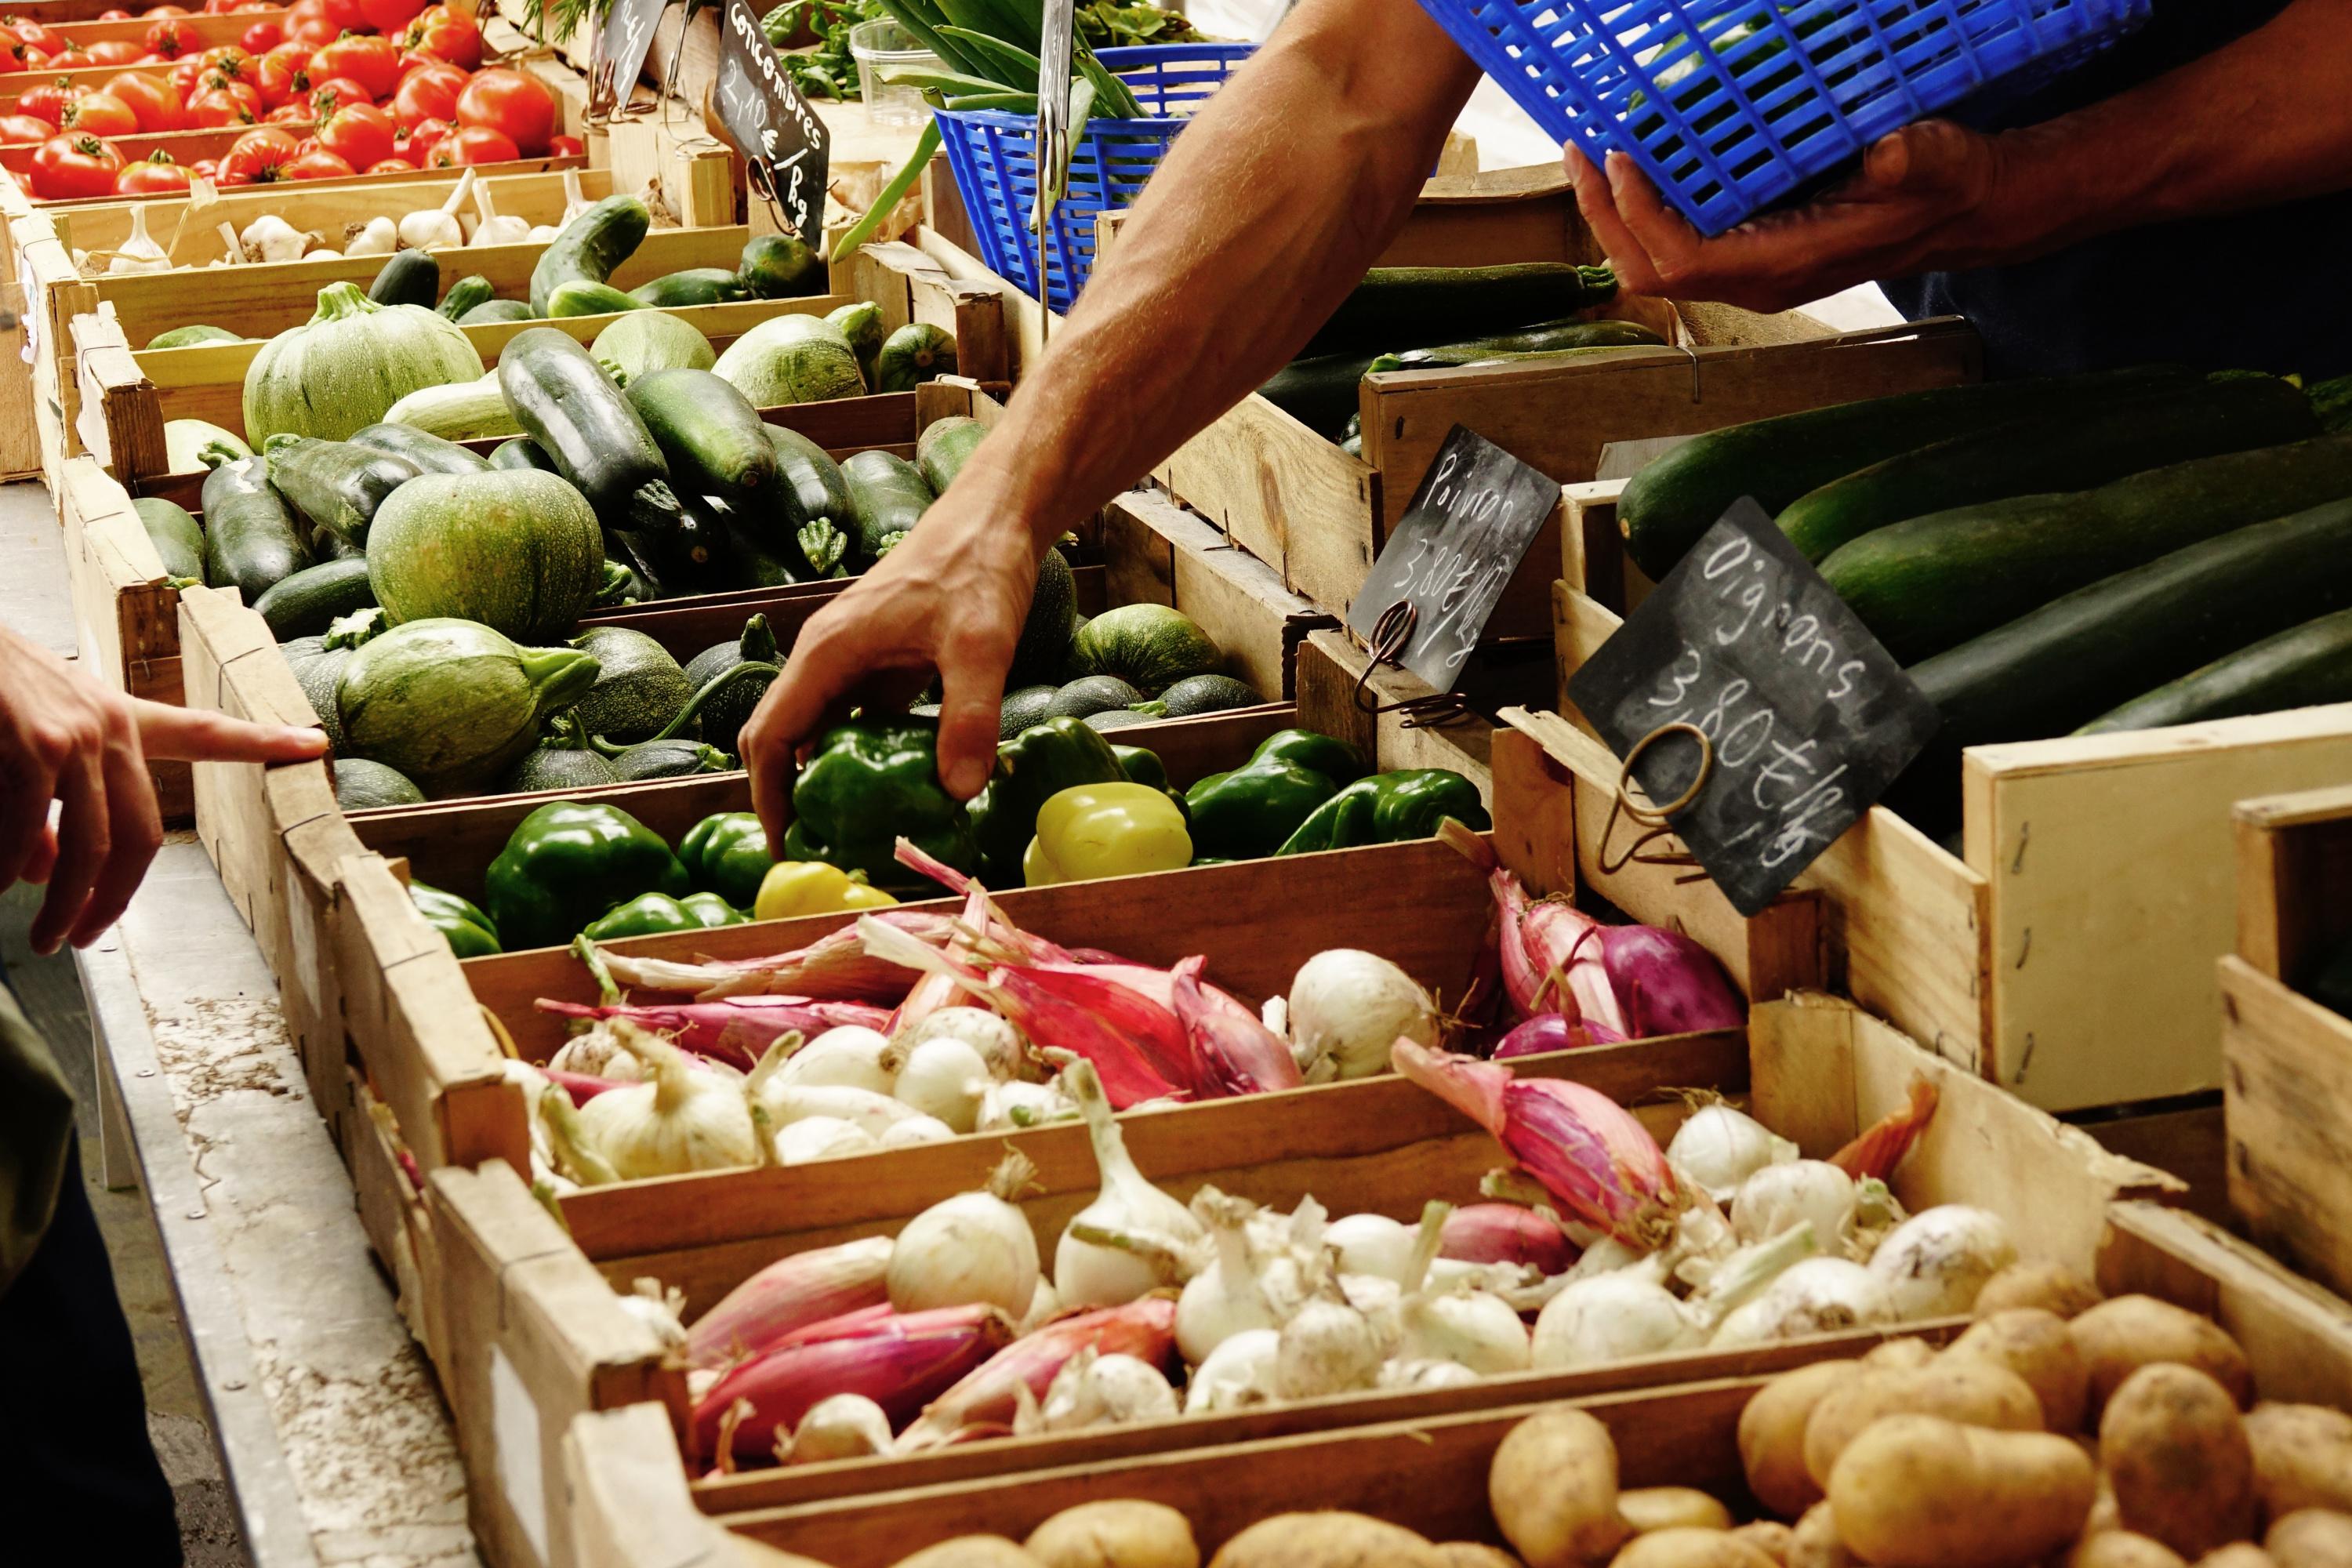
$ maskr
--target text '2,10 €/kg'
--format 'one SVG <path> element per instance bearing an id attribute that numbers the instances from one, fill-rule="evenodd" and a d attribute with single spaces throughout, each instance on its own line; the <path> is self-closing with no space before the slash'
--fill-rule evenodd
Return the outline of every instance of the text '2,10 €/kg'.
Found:
<path id="1" fill-rule="evenodd" d="M 771 199 L 796 237 L 813 247 L 820 243 L 829 168 L 829 132 L 789 78 L 761 28 L 759 14 L 748 0 L 726 0 L 714 100 L 720 126 L 748 164 L 753 189 Z"/>
<path id="2" fill-rule="evenodd" d="M 1665 725 L 1691 725 L 1706 736 L 1713 753 L 1695 799 L 1672 816 L 1671 827 L 1742 915 L 1755 915 L 1872 806 L 1926 745 L 1941 722 L 1935 708 L 1756 502 L 1743 498 L 1703 537 L 1568 684 L 1570 699 L 1622 758 Z M 1669 804 L 1688 793 L 1702 763 L 1702 748 L 1687 731 L 1672 731 L 1641 752 L 1633 772 L 1652 804 Z"/>

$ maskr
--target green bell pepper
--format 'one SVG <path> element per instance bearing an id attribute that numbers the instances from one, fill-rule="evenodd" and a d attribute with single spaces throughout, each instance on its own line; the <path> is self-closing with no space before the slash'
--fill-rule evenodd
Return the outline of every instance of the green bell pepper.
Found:
<path id="1" fill-rule="evenodd" d="M 1272 855 L 1324 804 L 1364 773 L 1361 756 L 1347 742 L 1308 731 L 1291 728 L 1266 737 L 1240 769 L 1200 779 L 1186 794 L 1195 847 L 1202 857 L 1215 858 L 1255 858 Z"/>
<path id="2" fill-rule="evenodd" d="M 901 715 L 854 721 L 821 736 L 814 757 L 802 768 L 793 796 L 795 819 L 786 833 L 782 861 L 823 860 L 846 870 L 863 870 L 871 885 L 918 898 L 936 889 L 894 859 L 895 840 L 904 836 L 935 858 L 960 870 L 975 871 L 982 862 L 966 806 L 947 793 L 938 777 L 935 723 Z"/>
<path id="3" fill-rule="evenodd" d="M 1077 719 L 1064 716 L 1030 727 L 999 746 L 992 780 L 972 804 L 973 833 L 982 855 L 983 872 L 991 886 L 1021 886 L 1023 862 L 1043 804 L 1062 790 L 1087 784 L 1129 782 L 1114 750 L 1104 736 Z"/>
<path id="4" fill-rule="evenodd" d="M 442 934 L 460 959 L 495 954 L 502 952 L 496 926 L 490 917 L 472 902 L 454 893 L 414 880 L 408 885 L 412 900 L 429 924 Z"/>
<path id="5" fill-rule="evenodd" d="M 708 891 L 693 893 L 681 900 L 661 892 L 646 893 L 623 904 L 589 924 L 581 934 L 599 943 L 625 938 L 706 929 L 743 922 L 745 917 L 718 894 Z"/>
<path id="6" fill-rule="evenodd" d="M 681 840 L 677 853 L 695 888 L 716 893 L 737 908 L 750 908 L 755 903 L 761 881 L 775 861 L 769 849 L 766 834 L 756 815 L 748 811 L 716 814 L 694 825 Z"/>
<path id="7" fill-rule="evenodd" d="M 1369 770 L 1361 752 L 1349 742 L 1312 731 L 1294 728 L 1280 731 L 1265 738 L 1254 752 L 1250 762 L 1279 761 L 1323 773 L 1342 787 L 1365 776 Z"/>
<path id="8" fill-rule="evenodd" d="M 1476 831 L 1491 827 L 1491 819 L 1470 780 L 1448 769 L 1418 769 L 1376 774 L 1349 784 L 1317 808 L 1274 853 L 1287 856 L 1432 837 L 1444 818 L 1454 817 Z"/>
<path id="9" fill-rule="evenodd" d="M 679 896 L 690 889 L 687 873 L 663 839 L 628 814 L 612 805 L 562 800 L 539 807 L 522 821 L 486 873 L 486 901 L 504 942 L 524 948 L 562 944 L 614 906 L 648 890 Z"/>
<path id="10" fill-rule="evenodd" d="M 1157 752 L 1139 747 L 1114 743 L 1110 748 L 1128 781 L 1145 784 L 1162 790 L 1170 789 L 1168 775 L 1163 763 Z"/>

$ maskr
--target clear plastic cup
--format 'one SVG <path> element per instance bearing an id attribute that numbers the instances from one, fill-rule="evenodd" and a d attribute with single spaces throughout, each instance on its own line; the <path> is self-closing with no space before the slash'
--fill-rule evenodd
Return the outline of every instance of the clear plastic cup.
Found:
<path id="1" fill-rule="evenodd" d="M 879 72 L 886 67 L 909 65 L 939 68 L 942 62 L 895 20 L 884 16 L 857 24 L 849 33 L 850 49 L 858 65 L 861 89 L 868 116 L 877 125 L 921 125 L 930 112 L 918 88 L 882 82 Z"/>

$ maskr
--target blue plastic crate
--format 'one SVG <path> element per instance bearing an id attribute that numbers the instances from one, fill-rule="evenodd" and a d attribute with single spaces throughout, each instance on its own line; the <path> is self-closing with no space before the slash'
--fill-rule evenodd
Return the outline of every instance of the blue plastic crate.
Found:
<path id="1" fill-rule="evenodd" d="M 1857 154 L 1874 140 L 2000 82 L 2009 91 L 2071 68 L 2144 22 L 2150 0 L 1421 0 L 1425 9 L 1516 101 L 1563 144 L 1626 152 L 1702 232 L 1717 234 Z"/>
<path id="2" fill-rule="evenodd" d="M 1127 82 L 1143 107 L 1158 117 L 1141 120 L 1092 119 L 1075 141 L 1066 194 L 1050 214 L 1045 237 L 1052 286 L 1042 294 L 1055 310 L 1067 310 L 1088 277 L 1094 254 L 1096 213 L 1129 205 L 1193 113 L 1255 47 L 1247 44 L 1189 44 L 1098 50 L 1101 63 Z M 1042 296 L 1037 238 L 1029 225 L 1038 184 L 1034 119 L 994 110 L 936 112 L 947 157 L 987 267 L 1034 296 Z"/>

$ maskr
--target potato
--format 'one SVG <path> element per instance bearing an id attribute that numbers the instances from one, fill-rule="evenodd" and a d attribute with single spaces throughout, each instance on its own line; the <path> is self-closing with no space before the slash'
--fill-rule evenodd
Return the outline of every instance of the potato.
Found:
<path id="1" fill-rule="evenodd" d="M 2108 1402 L 2098 1429 L 2101 1461 L 2112 1483 L 2123 1528 L 2152 1537 L 2190 1560 L 2252 1535 L 2259 1516 L 2252 1451 L 2234 1400 L 2220 1383 L 2193 1368 L 2168 1363 L 2144 1366 L 2130 1375 Z"/>
<path id="2" fill-rule="evenodd" d="M 2117 1528 L 2086 1534 L 2064 1560 L 2063 1568 L 2187 1568 L 2184 1560 L 2168 1547 L 2147 1537 Z"/>
<path id="3" fill-rule="evenodd" d="M 2252 1381 L 2242 1352 L 2230 1336 L 2207 1318 L 2147 1296 L 2134 1295 L 2113 1299 L 2083 1311 L 2072 1320 L 2068 1329 L 2084 1364 L 2088 1381 L 2087 1415 L 2095 1420 L 2115 1391 L 2138 1367 L 2155 1363 L 2177 1363 L 2207 1373 L 2229 1391 L 2242 1410 L 2252 1401 Z"/>
<path id="4" fill-rule="evenodd" d="M 2247 1542 L 2225 1546 L 2197 1560 L 2194 1568 L 2274 1568 L 2273 1561 L 2266 1551 Z"/>
<path id="5" fill-rule="evenodd" d="M 2352 1515 L 2326 1509 L 2310 1508 L 2296 1510 L 2273 1521 L 2263 1543 L 2280 1568 L 2352 1568 Z"/>
<path id="6" fill-rule="evenodd" d="M 2075 1442 L 2037 1431 L 2007 1431 L 1968 1426 L 1936 1415 L 1902 1413 L 1880 1418 L 1845 1447 L 1830 1475 L 1827 1492 L 1838 1534 L 1853 1554 L 1879 1568 L 2029 1568 L 2075 1540 L 2094 1501 L 2097 1477 L 2091 1462 Z"/>
<path id="7" fill-rule="evenodd" d="M 1853 1558 L 1839 1537 L 1831 1504 L 1825 1499 L 1806 1510 L 1792 1529 L 1788 1561 L 1789 1568 L 1853 1568 Z"/>
<path id="8" fill-rule="evenodd" d="M 953 1538 L 923 1549 L 898 1561 L 894 1568 L 1038 1568 L 1037 1560 L 1013 1542 L 1000 1536 L 979 1534 Z"/>
<path id="9" fill-rule="evenodd" d="M 1444 1542 L 1433 1546 L 1438 1568 L 1524 1568 L 1517 1558 L 1496 1547 L 1476 1542 Z"/>
<path id="10" fill-rule="evenodd" d="M 1619 1514 L 1617 1453 L 1607 1428 L 1583 1410 L 1563 1407 L 1543 1411 L 1520 1422 L 1503 1439 L 1491 1464 L 1488 1481 L 1490 1507 L 1504 1537 L 1530 1568 L 1562 1568 L 1607 1560 L 1631 1532 Z"/>
<path id="11" fill-rule="evenodd" d="M 1946 1350 L 1945 1357 L 1976 1357 L 2003 1366 L 2022 1379 L 2033 1391 L 2042 1406 L 2044 1428 L 2054 1433 L 2072 1433 L 2081 1428 L 2086 1398 L 2087 1375 L 2064 1319 L 2044 1309 L 2011 1309 L 1981 1318 Z"/>
<path id="12" fill-rule="evenodd" d="M 1201 1558 L 1188 1519 L 1175 1509 L 1150 1501 L 1109 1500 L 1075 1505 L 1049 1518 L 1028 1536 L 1024 1548 L 1045 1568 L 1199 1568 Z"/>
<path id="13" fill-rule="evenodd" d="M 1936 1358 L 1936 1349 L 1926 1341 L 1916 1338 L 1895 1338 L 1885 1341 L 1865 1353 L 1862 1359 L 1866 1365 L 1896 1369 L 1912 1369 L 1927 1364 Z"/>
<path id="14" fill-rule="evenodd" d="M 1729 1531 L 1733 1522 L 1728 1510 L 1712 1496 L 1696 1489 L 1671 1486 L 1629 1489 L 1619 1493 L 1620 1516 L 1638 1534 L 1680 1527 L 1717 1531 Z"/>
<path id="15" fill-rule="evenodd" d="M 1774 1562 L 1785 1568 L 1790 1563 L 1795 1542 L 1795 1532 L 1789 1525 L 1772 1521 L 1758 1521 L 1737 1527 L 1729 1533 L 1757 1547 Z"/>
<path id="16" fill-rule="evenodd" d="M 1722 1530 L 1683 1527 L 1672 1527 L 1638 1535 L 1612 1559 L 1611 1568 L 1772 1568 L 1773 1560 L 1754 1546 Z"/>
<path id="17" fill-rule="evenodd" d="M 1979 1427 L 2035 1432 L 2042 1428 L 2043 1410 L 2031 1385 L 2011 1372 L 1981 1357 L 1938 1360 L 1914 1371 L 1870 1369 L 1832 1391 L 1815 1407 L 1805 1427 L 1804 1461 L 1808 1474 L 1823 1489 L 1841 1451 L 1875 1420 L 1896 1414 L 1926 1414 Z"/>
<path id="18" fill-rule="evenodd" d="M 1750 1491 L 1767 1510 L 1784 1518 L 1795 1520 L 1822 1499 L 1822 1489 L 1805 1468 L 1804 1452 L 1805 1427 L 1815 1406 L 1832 1392 L 1855 1378 L 1862 1363 L 1851 1361 L 1816 1363 L 1776 1376 L 1749 1399 L 1738 1422 L 1738 1447 Z"/>
<path id="19" fill-rule="evenodd" d="M 1441 1561 L 1434 1547 L 1415 1532 L 1364 1515 L 1339 1510 L 1280 1514 L 1260 1521 L 1229 1540 L 1213 1558 L 1211 1568 L 1437 1568 Z"/>
<path id="20" fill-rule="evenodd" d="M 2068 1268 L 2052 1263 L 2022 1260 L 2005 1267 L 1987 1281 L 1973 1309 L 1979 1318 L 2019 1308 L 2040 1308 L 2064 1319 L 2071 1319 L 2105 1300 L 2096 1287 Z"/>
<path id="21" fill-rule="evenodd" d="M 2352 1514 L 2352 1415 L 2328 1406 L 2266 1403 L 2257 1404 L 2243 1423 L 2252 1448 L 2259 1493 L 2270 1517 L 2277 1519 L 2302 1509 L 2323 1508 Z"/>

